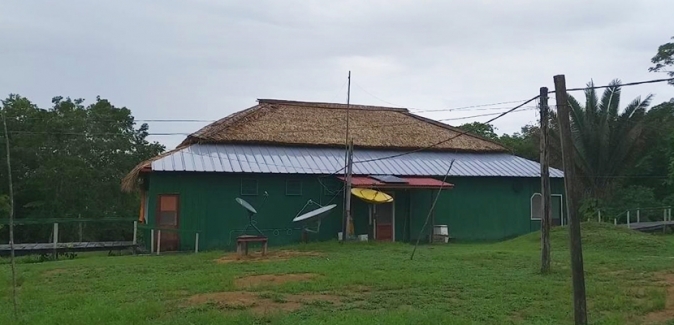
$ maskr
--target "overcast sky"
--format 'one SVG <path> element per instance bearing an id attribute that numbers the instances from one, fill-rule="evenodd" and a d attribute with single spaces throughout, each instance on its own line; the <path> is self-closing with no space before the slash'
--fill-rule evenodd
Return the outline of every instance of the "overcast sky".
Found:
<path id="1" fill-rule="evenodd" d="M 352 71 L 352 103 L 405 107 L 421 110 L 435 110 L 528 99 L 536 95 L 541 85 L 553 89 L 552 76 L 565 73 L 569 88 L 583 86 L 591 79 L 602 85 L 617 77 L 626 82 L 666 77 L 647 70 L 658 46 L 674 36 L 674 0 L 617 1 L 613 0 L 402 1 L 387 0 L 334 1 L 316 0 L 233 1 L 213 0 L 189 1 L 166 0 L 146 1 L 60 1 L 0 1 L 0 94 L 18 93 L 47 108 L 53 95 L 94 100 L 97 94 L 118 106 L 129 107 L 137 119 L 217 119 L 255 104 L 257 98 L 346 102 L 346 72 Z M 658 84 L 624 88 L 623 103 L 639 95 L 655 94 L 655 104 L 674 98 L 674 87 Z M 536 122 L 536 110 L 528 109 L 495 121 L 499 133 L 518 131 L 523 124 Z M 430 118 L 443 119 L 498 112 L 495 108 L 512 106 L 503 104 L 478 109 L 419 113 Z M 152 122 L 150 132 L 191 132 L 206 124 Z M 156 140 L 173 148 L 184 136 L 152 136 Z M 455 125 L 471 121 L 487 121 L 491 116 L 446 122 Z"/>

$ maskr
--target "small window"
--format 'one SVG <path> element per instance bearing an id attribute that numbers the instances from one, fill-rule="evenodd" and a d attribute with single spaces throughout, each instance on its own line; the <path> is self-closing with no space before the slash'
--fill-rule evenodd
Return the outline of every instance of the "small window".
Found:
<path id="1" fill-rule="evenodd" d="M 257 180 L 253 179 L 242 179 L 241 184 L 241 195 L 258 195 L 258 185 Z"/>
<path id="2" fill-rule="evenodd" d="M 298 196 L 302 195 L 302 184 L 301 180 L 287 180 L 286 185 L 286 195 L 293 196 Z"/>
<path id="3" fill-rule="evenodd" d="M 531 198 L 531 220 L 541 220 L 543 215 L 542 196 L 540 193 L 534 193 Z"/>

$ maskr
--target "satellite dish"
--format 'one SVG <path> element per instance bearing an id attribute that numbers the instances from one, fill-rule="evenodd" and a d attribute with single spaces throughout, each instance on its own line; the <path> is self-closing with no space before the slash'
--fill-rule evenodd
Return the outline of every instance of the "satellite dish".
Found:
<path id="1" fill-rule="evenodd" d="M 350 191 L 354 196 L 358 197 L 364 201 L 370 203 L 375 204 L 388 203 L 393 202 L 393 197 L 383 192 L 371 189 L 359 188 L 354 188 Z"/>
<path id="2" fill-rule="evenodd" d="M 236 198 L 235 200 L 242 206 L 251 213 L 254 214 L 258 213 L 257 212 L 255 208 L 246 201 L 240 198 Z"/>
<path id="3" fill-rule="evenodd" d="M 306 221 L 319 220 L 327 215 L 327 213 L 337 206 L 335 205 L 337 204 L 331 204 L 312 211 L 308 212 L 296 217 L 291 221 L 295 222 Z"/>
<path id="4" fill-rule="evenodd" d="M 248 230 L 248 229 L 252 227 L 254 229 L 262 236 L 264 236 L 264 235 L 260 229 L 256 226 L 256 222 L 257 221 L 253 220 L 253 216 L 257 213 L 256 209 L 246 201 L 240 198 L 236 198 L 235 201 L 239 204 L 249 212 L 248 219 L 248 224 L 244 230 L 243 231 L 244 234 L 246 234 Z"/>

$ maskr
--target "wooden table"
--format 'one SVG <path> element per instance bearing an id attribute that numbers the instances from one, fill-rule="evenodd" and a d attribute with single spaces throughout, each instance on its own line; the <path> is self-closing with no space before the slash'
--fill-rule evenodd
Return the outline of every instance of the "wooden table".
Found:
<path id="1" fill-rule="evenodd" d="M 262 243 L 262 255 L 264 256 L 267 252 L 268 242 L 268 238 L 263 236 L 246 235 L 242 235 L 237 237 L 237 253 L 240 255 L 248 255 L 248 243 Z"/>

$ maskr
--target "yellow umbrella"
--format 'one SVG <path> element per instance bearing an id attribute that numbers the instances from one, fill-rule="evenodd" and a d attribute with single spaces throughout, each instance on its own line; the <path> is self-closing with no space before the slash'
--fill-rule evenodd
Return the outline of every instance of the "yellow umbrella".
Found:
<path id="1" fill-rule="evenodd" d="M 354 188 L 350 191 L 354 196 L 358 197 L 364 201 L 370 203 L 374 204 L 389 203 L 393 201 L 393 197 L 383 192 L 377 191 L 372 189 L 360 188 Z"/>

